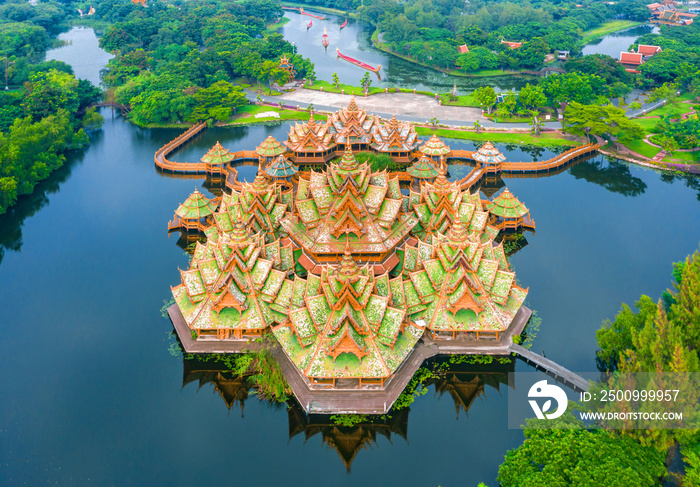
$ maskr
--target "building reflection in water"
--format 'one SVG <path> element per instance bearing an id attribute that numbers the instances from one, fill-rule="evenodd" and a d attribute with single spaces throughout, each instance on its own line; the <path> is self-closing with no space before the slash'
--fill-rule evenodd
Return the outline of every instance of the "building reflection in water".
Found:
<path id="1" fill-rule="evenodd" d="M 391 442 L 397 436 L 408 442 L 408 419 L 411 408 L 393 409 L 387 414 L 380 416 L 363 415 L 347 417 L 348 421 L 338 420 L 337 416 L 306 413 L 294 398 L 286 403 L 288 414 L 290 439 L 302 434 L 305 440 L 320 435 L 324 443 L 336 451 L 348 471 L 358 452 L 376 443 L 378 437 L 382 436 Z M 501 358 L 511 360 L 504 364 L 495 359 L 489 364 L 477 364 L 467 363 L 474 358 L 458 356 L 451 360 L 447 357 L 427 361 L 422 366 L 434 371 L 434 376 L 423 380 L 423 386 L 433 391 L 436 398 L 450 397 L 454 403 L 457 418 L 462 410 L 466 415 L 477 397 L 487 397 L 487 391 L 497 391 L 508 385 L 508 372 L 514 371 L 514 359 L 509 357 Z M 251 395 L 260 400 L 254 391 L 254 383 L 250 378 L 235 374 L 219 362 L 213 362 L 194 359 L 183 359 L 183 387 L 196 382 L 199 388 L 209 385 L 219 394 L 227 408 L 240 407 L 243 416 L 245 402 Z"/>

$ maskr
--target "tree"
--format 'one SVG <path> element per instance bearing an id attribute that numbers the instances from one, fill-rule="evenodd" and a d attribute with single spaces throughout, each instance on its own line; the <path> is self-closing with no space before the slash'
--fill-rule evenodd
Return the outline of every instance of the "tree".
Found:
<path id="1" fill-rule="evenodd" d="M 535 37 L 524 43 L 517 51 L 517 57 L 520 61 L 520 64 L 525 67 L 534 68 L 541 66 L 544 60 L 545 55 L 551 51 L 546 41 L 540 37 Z"/>
<path id="2" fill-rule="evenodd" d="M 592 75 L 596 75 L 603 79 L 606 85 L 612 85 L 616 82 L 621 82 L 628 85 L 633 85 L 632 75 L 626 71 L 623 65 L 618 62 L 618 60 L 607 55 L 599 54 L 592 54 L 580 57 L 573 57 L 566 61 L 564 67 L 567 72 L 571 72 L 575 71 L 581 74 Z"/>
<path id="3" fill-rule="evenodd" d="M 339 85 L 339 80 L 340 82 L 337 72 L 334 72 L 332 75 L 332 81 L 336 89 L 337 89 Z"/>
<path id="4" fill-rule="evenodd" d="M 25 85 L 26 92 L 22 105 L 26 112 L 30 114 L 36 122 L 59 109 L 64 109 L 73 114 L 78 109 L 80 102 L 77 90 L 79 84 L 75 77 L 69 74 L 55 70 L 51 70 L 47 72 L 40 72 L 31 76 L 29 81 Z"/>
<path id="5" fill-rule="evenodd" d="M 372 81 L 369 72 L 365 72 L 363 76 L 360 81 L 363 91 L 366 95 L 368 94 Z"/>
<path id="6" fill-rule="evenodd" d="M 677 86 L 672 83 L 664 83 L 663 85 L 651 91 L 651 92 L 647 98 L 647 101 L 651 103 L 662 100 L 664 100 L 670 104 L 674 104 L 677 97 Z"/>
<path id="7" fill-rule="evenodd" d="M 88 132 L 99 130 L 102 126 L 104 122 L 104 119 L 102 115 L 96 111 L 94 107 L 88 109 L 83 117 L 81 124 L 84 129 Z"/>
<path id="8" fill-rule="evenodd" d="M 661 139 L 661 146 L 664 151 L 670 155 L 677 151 L 679 147 L 677 142 L 673 137 L 663 136 Z"/>
<path id="9" fill-rule="evenodd" d="M 565 117 L 566 129 L 577 135 L 596 135 L 601 136 L 605 134 L 624 142 L 640 138 L 644 135 L 643 127 L 627 118 L 623 109 L 609 105 L 605 106 L 593 105 L 586 105 L 573 101 L 566 108 Z"/>
<path id="10" fill-rule="evenodd" d="M 545 106 L 547 99 L 542 88 L 536 85 L 531 85 L 528 83 L 520 92 L 518 98 L 521 104 L 526 108 L 535 109 Z"/>
<path id="11" fill-rule="evenodd" d="M 487 86 L 476 89 L 473 94 L 474 99 L 479 103 L 481 107 L 486 109 L 488 114 L 490 114 L 493 107 L 496 104 L 497 98 L 494 88 L 490 86 Z"/>
<path id="12" fill-rule="evenodd" d="M 525 440 L 521 446 L 507 453 L 504 463 L 500 466 L 497 479 L 503 487 L 535 487 L 566 486 L 597 487 L 603 485 L 649 487 L 659 485 L 659 480 L 666 472 L 663 454 L 651 447 L 642 446 L 630 437 L 621 436 L 612 431 L 586 429 L 568 410 L 562 417 L 549 421 L 546 429 L 539 427 L 538 420 L 528 420 L 524 430 Z"/>
<path id="13" fill-rule="evenodd" d="M 512 115 L 515 110 L 517 103 L 517 96 L 512 93 L 508 93 L 503 97 L 503 101 L 498 104 L 497 113 L 499 117 L 504 117 Z"/>

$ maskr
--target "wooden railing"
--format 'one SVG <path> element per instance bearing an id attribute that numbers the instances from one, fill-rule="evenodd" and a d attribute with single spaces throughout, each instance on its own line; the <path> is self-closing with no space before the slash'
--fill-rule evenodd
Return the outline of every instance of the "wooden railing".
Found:
<path id="1" fill-rule="evenodd" d="M 452 153 L 449 159 L 461 159 L 474 160 L 473 157 L 474 152 L 472 151 L 465 150 L 459 149 L 454 149 L 450 152 Z"/>
<path id="2" fill-rule="evenodd" d="M 475 166 L 469 174 L 460 180 L 456 182 L 456 183 L 461 190 L 465 190 L 469 189 L 475 185 L 479 182 L 481 178 L 485 173 L 482 168 L 476 167 Z"/>
<path id="3" fill-rule="evenodd" d="M 206 163 L 195 163 L 168 161 L 167 156 L 175 150 L 186 143 L 206 127 L 206 122 L 200 122 L 189 129 L 182 134 L 166 144 L 156 151 L 154 158 L 156 166 L 165 171 L 177 173 L 204 174 L 206 170 Z"/>
<path id="4" fill-rule="evenodd" d="M 501 163 L 501 172 L 533 172 L 546 171 L 558 168 L 579 157 L 584 156 L 596 151 L 601 147 L 597 144 L 587 144 L 585 145 L 570 149 L 563 153 L 547 161 L 533 162 L 505 162 Z"/>
<path id="5" fill-rule="evenodd" d="M 154 157 L 154 161 L 157 167 L 164 171 L 185 174 L 222 174 L 223 170 L 220 166 L 208 164 L 201 162 L 196 163 L 171 161 L 167 159 L 167 156 L 186 143 L 203 130 L 207 126 L 206 122 L 200 122 L 192 127 L 176 138 L 166 144 L 156 151 Z M 258 157 L 254 150 L 243 150 L 233 153 L 234 157 L 232 163 L 242 165 L 250 161 L 252 165 L 258 165 Z"/>

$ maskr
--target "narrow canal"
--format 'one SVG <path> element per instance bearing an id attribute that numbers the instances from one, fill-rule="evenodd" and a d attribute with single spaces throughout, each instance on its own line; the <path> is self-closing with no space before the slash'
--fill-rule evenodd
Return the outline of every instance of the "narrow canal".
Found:
<path id="1" fill-rule="evenodd" d="M 651 32 L 658 33 L 659 29 L 650 25 L 642 25 L 610 34 L 595 40 L 584 47 L 581 52 L 585 55 L 594 54 L 603 54 L 608 55 L 614 58 L 619 59 L 621 52 L 628 51 L 630 45 L 634 44 L 639 37 Z"/>
<path id="2" fill-rule="evenodd" d="M 344 54 L 374 66 L 382 65 L 380 82 L 372 72 L 372 86 L 399 87 L 437 92 L 447 92 L 452 90 L 455 83 L 460 92 L 470 92 L 481 86 L 488 85 L 494 86 L 499 91 L 522 88 L 529 80 L 521 76 L 501 76 L 484 78 L 453 76 L 420 66 L 384 52 L 375 48 L 371 41 L 372 27 L 354 19 L 348 19 L 348 25 L 340 31 L 340 26 L 346 18 L 328 14 L 312 13 L 325 16 L 325 20 L 313 19 L 312 27 L 307 29 L 310 17 L 291 11 L 285 11 L 285 16 L 292 19 L 278 30 L 285 39 L 297 45 L 297 52 L 308 58 L 314 63 L 317 78 L 330 81 L 333 73 L 337 73 L 342 83 L 358 86 L 365 70 L 336 57 L 336 47 Z M 321 43 L 324 25 L 331 43 L 325 49 Z"/>
<path id="3" fill-rule="evenodd" d="M 0 219 L 0 368 L 4 371 L 0 405 L 1 476 L 3 485 L 204 485 L 219 484 L 262 485 L 475 485 L 481 481 L 492 486 L 505 452 L 523 442 L 522 432 L 506 428 L 508 387 L 486 385 L 467 413 L 455 414 L 455 400 L 472 397 L 463 387 L 441 395 L 432 388 L 412 405 L 405 424 L 393 428 L 389 442 L 378 426 L 346 431 L 353 442 L 376 435 L 375 446 L 357 451 L 349 475 L 337 453 L 321 440 L 337 438 L 337 429 L 304 426 L 286 407 L 272 407 L 252 397 L 229 410 L 211 382 L 218 378 L 184 368 L 182 358 L 170 354 L 172 326 L 159 312 L 188 257 L 165 230 L 175 208 L 196 187 L 208 193 L 201 179 L 165 176 L 154 169 L 153 152 L 181 131 L 138 129 L 104 108 L 105 126 L 86 151 L 71 156 L 68 163 Z M 671 264 L 697 249 L 700 234 L 700 181 L 676 177 L 597 157 L 547 178 L 504 180 L 510 189 L 528 205 L 537 224 L 537 234 L 525 234 L 529 244 L 512 258 L 520 283 L 531 288 L 528 303 L 544 321 L 532 349 L 576 372 L 595 371 L 595 331 L 604 319 L 613 317 L 622 301 L 631 303 L 643 293 L 656 297 L 670 285 Z M 269 134 L 283 140 L 289 125 L 210 130 L 172 157 L 177 160 L 194 160 L 219 140 L 230 150 L 253 148 Z M 95 36 L 84 36 L 74 49 L 94 48 Z M 500 144 L 509 160 L 530 156 Z M 486 377 L 494 375 L 490 366 L 475 369 Z M 249 180 L 255 169 L 244 167 L 240 173 Z M 532 370 L 517 361 L 515 371 Z M 462 168 L 450 167 L 453 177 Z"/>

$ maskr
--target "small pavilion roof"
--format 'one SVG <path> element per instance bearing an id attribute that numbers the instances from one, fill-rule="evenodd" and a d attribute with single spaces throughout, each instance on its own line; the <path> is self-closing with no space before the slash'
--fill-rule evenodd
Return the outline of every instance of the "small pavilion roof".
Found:
<path id="1" fill-rule="evenodd" d="M 201 159 L 202 162 L 207 163 L 219 165 L 228 163 L 235 158 L 233 154 L 225 148 L 217 141 L 216 143 Z"/>
<path id="2" fill-rule="evenodd" d="M 431 159 L 424 155 L 420 159 L 412 164 L 406 171 L 411 177 L 419 179 L 432 179 L 438 176 L 439 172 L 433 163 Z"/>
<path id="3" fill-rule="evenodd" d="M 458 49 L 459 53 L 469 53 L 469 50 L 467 44 L 462 45 L 458 46 Z"/>
<path id="4" fill-rule="evenodd" d="M 637 52 L 645 56 L 652 56 L 656 54 L 657 53 L 662 51 L 662 48 L 659 46 L 639 44 L 637 50 Z"/>
<path id="5" fill-rule="evenodd" d="M 529 214 L 529 211 L 523 203 L 506 188 L 504 191 L 493 200 L 485 203 L 485 207 L 494 215 L 505 218 L 519 218 L 528 214 Z"/>
<path id="6" fill-rule="evenodd" d="M 434 134 L 433 134 L 429 140 L 422 145 L 419 149 L 424 155 L 429 156 L 440 156 L 448 154 L 450 152 L 450 148 L 446 145 Z"/>
<path id="7" fill-rule="evenodd" d="M 489 140 L 474 154 L 473 158 L 478 161 L 484 163 L 498 163 L 503 162 L 505 158 L 493 145 Z"/>
<path id="8" fill-rule="evenodd" d="M 218 206 L 212 201 L 208 199 L 196 189 L 179 207 L 174 213 L 181 218 L 190 219 L 198 219 L 212 215 Z"/>
<path id="9" fill-rule="evenodd" d="M 637 65 L 642 64 L 643 60 L 643 54 L 639 53 L 631 52 L 621 52 L 619 62 L 624 64 Z"/>
<path id="10" fill-rule="evenodd" d="M 284 178 L 295 175 L 298 171 L 295 165 L 289 162 L 285 156 L 280 155 L 264 170 L 265 174 L 271 177 L 276 178 Z"/>
<path id="11" fill-rule="evenodd" d="M 264 157 L 276 157 L 286 152 L 286 148 L 270 135 L 257 147 L 255 151 L 259 156 Z"/>

